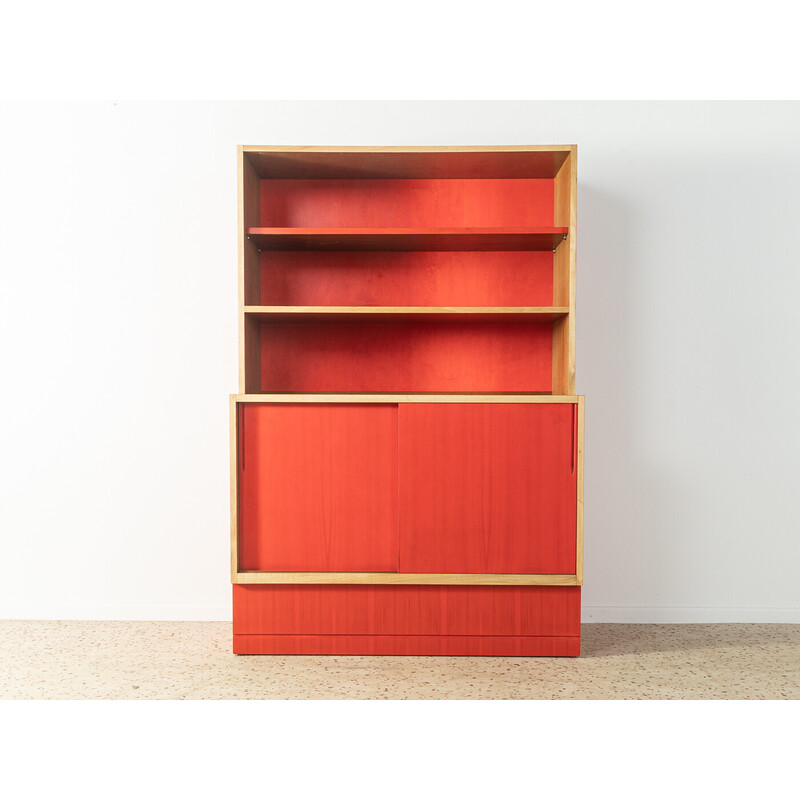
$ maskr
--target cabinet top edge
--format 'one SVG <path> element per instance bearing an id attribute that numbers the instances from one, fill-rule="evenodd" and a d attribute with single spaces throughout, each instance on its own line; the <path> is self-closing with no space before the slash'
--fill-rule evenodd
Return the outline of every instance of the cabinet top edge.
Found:
<path id="1" fill-rule="evenodd" d="M 349 146 L 268 146 L 238 145 L 239 161 L 261 179 L 463 179 L 554 178 L 568 160 L 576 161 L 577 145 L 536 145 L 373 147 Z"/>
<path id="2" fill-rule="evenodd" d="M 579 404 L 585 396 L 579 395 L 519 395 L 509 394 L 505 395 L 491 394 L 393 394 L 389 393 L 379 394 L 343 394 L 339 393 L 299 394 L 263 394 L 230 394 L 231 401 L 235 403 L 368 403 L 545 403 Z"/>
<path id="3" fill-rule="evenodd" d="M 293 146 L 271 145 L 238 145 L 238 149 L 245 153 L 445 153 L 542 152 L 569 152 L 577 149 L 577 144 L 566 144 L 564 145 L 514 145 L 472 146 Z"/>

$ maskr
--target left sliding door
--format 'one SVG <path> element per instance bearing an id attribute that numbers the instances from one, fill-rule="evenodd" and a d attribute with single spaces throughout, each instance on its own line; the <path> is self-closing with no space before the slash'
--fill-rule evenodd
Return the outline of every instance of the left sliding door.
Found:
<path id="1" fill-rule="evenodd" d="M 238 405 L 238 551 L 240 571 L 363 572 L 396 572 L 398 568 L 398 407 L 392 404 L 315 404 L 245 403 Z"/>

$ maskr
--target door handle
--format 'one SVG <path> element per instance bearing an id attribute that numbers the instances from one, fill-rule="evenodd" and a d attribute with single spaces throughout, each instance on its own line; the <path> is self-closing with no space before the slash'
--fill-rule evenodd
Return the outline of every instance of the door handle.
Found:
<path id="1" fill-rule="evenodd" d="M 243 472 L 245 468 L 245 413 L 244 415 L 245 408 L 243 404 L 238 404 L 238 424 L 239 454 L 241 469 Z"/>
<path id="2" fill-rule="evenodd" d="M 573 404 L 572 425 L 572 437 L 571 460 L 571 474 L 575 475 L 575 471 L 577 462 L 578 438 L 578 433 L 577 429 L 578 425 L 578 403 Z"/>

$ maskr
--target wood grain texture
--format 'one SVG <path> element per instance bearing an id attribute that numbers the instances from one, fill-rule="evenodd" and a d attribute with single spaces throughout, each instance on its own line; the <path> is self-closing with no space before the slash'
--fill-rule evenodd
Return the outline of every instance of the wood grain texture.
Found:
<path id="1" fill-rule="evenodd" d="M 247 229 L 248 238 L 262 250 L 365 251 L 488 251 L 496 250 L 523 251 L 556 250 L 566 237 L 567 228 L 541 227 L 464 228 L 361 228 L 357 227 L 319 228 L 260 227 Z"/>
<path id="2" fill-rule="evenodd" d="M 310 571 L 396 571 L 398 542 L 397 477 L 397 407 L 389 405 L 302 405 L 265 404 L 243 406 L 242 422 L 244 429 L 238 462 L 240 502 L 239 570 Z"/>
<path id="3" fill-rule="evenodd" d="M 576 636 L 580 634 L 580 587 L 446 586 L 343 586 L 239 585 L 233 587 L 234 634 L 370 635 L 499 636 Z"/>
<path id="4" fill-rule="evenodd" d="M 572 405 L 522 405 L 474 404 L 470 405 L 404 404 L 399 406 L 400 573 L 492 573 L 573 574 L 576 561 L 576 480 L 573 451 L 575 430 Z"/>
<path id="5" fill-rule="evenodd" d="M 575 394 L 575 346 L 576 272 L 577 204 L 577 147 L 572 147 L 569 156 L 560 169 L 554 181 L 554 225 L 568 226 L 569 234 L 564 246 L 560 247 L 554 252 L 553 303 L 559 305 L 567 305 L 570 310 L 570 315 L 554 327 L 553 346 L 553 390 L 565 394 Z"/>
<path id="6" fill-rule="evenodd" d="M 245 316 L 261 321 L 309 320 L 316 321 L 381 320 L 422 321 L 518 321 L 551 322 L 564 317 L 568 312 L 568 307 L 441 307 L 427 306 L 421 307 L 399 306 L 388 307 L 370 306 L 245 306 Z"/>
<path id="7" fill-rule="evenodd" d="M 233 653 L 240 655 L 358 655 L 534 657 L 578 657 L 580 653 L 580 636 L 567 637 L 523 636 L 516 637 L 494 636 L 391 636 L 379 635 L 365 636 L 249 635 L 233 634 Z"/>
<path id="8" fill-rule="evenodd" d="M 553 179 L 472 179 L 319 180 L 261 180 L 260 225 L 266 228 L 450 229 L 535 228 L 553 226 Z"/>
<path id="9" fill-rule="evenodd" d="M 547 392 L 551 391 L 552 324 L 536 322 L 497 322 L 352 321 L 342 322 L 263 322 L 261 344 L 262 392 L 466 392 Z"/>
<path id="10" fill-rule="evenodd" d="M 269 251 L 261 253 L 261 305 L 387 306 L 553 306 L 553 254 L 549 251 L 470 251 L 346 252 Z"/>
<path id="11" fill-rule="evenodd" d="M 238 584 L 336 584 L 393 585 L 445 585 L 496 586 L 579 586 L 577 575 L 539 574 L 413 573 L 385 572 L 308 572 L 240 571 L 234 576 L 233 583 Z"/>
<path id="12" fill-rule="evenodd" d="M 584 454 L 585 432 L 585 404 L 583 396 L 579 396 L 577 410 L 577 508 L 576 531 L 576 577 L 578 585 L 583 585 L 583 561 L 584 539 Z"/>
<path id="13" fill-rule="evenodd" d="M 569 145 L 521 146 L 355 147 L 320 147 L 242 146 L 246 156 L 262 178 L 277 179 L 373 179 L 379 178 L 420 179 L 449 178 L 462 179 L 553 178 L 572 149 Z"/>

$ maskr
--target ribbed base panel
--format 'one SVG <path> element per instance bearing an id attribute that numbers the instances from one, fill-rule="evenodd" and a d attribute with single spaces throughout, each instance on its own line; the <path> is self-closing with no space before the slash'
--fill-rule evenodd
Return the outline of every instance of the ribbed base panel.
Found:
<path id="1" fill-rule="evenodd" d="M 494 636 L 423 636 L 351 635 L 347 636 L 279 635 L 246 634 L 233 636 L 233 653 L 247 655 L 368 655 L 441 656 L 524 656 L 577 657 L 580 653 L 580 637 L 563 636 L 557 637 L 536 636 L 518 637 Z"/>
<path id="2" fill-rule="evenodd" d="M 233 652 L 243 654 L 536 656 L 578 656 L 580 648 L 580 587 L 524 586 L 362 585 L 234 585 L 233 590 Z"/>

